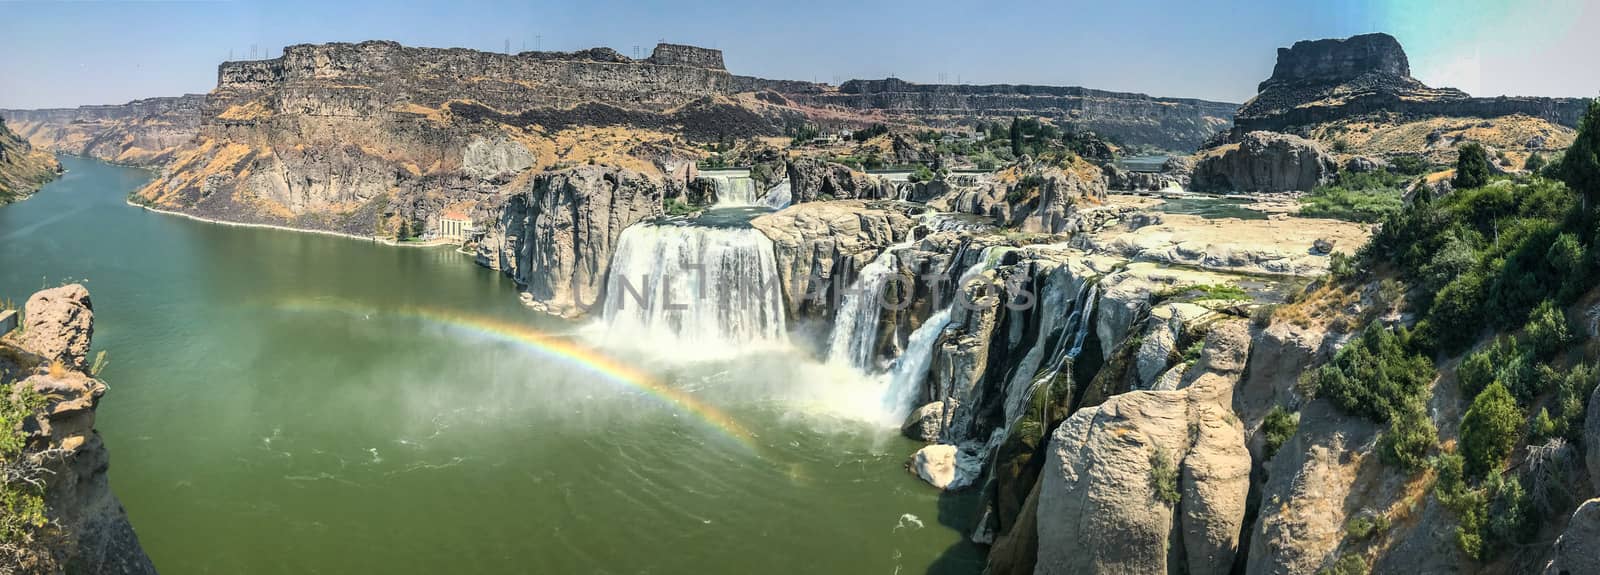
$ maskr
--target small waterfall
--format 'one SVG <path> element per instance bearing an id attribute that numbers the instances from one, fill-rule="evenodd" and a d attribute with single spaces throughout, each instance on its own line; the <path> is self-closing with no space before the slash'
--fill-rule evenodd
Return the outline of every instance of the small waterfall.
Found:
<path id="1" fill-rule="evenodd" d="M 887 422 L 897 425 L 905 419 L 916 406 L 912 404 L 931 366 L 934 348 L 951 320 L 955 305 L 953 297 L 945 308 L 933 314 L 909 336 L 906 350 L 895 362 L 890 371 L 882 376 L 886 383 L 883 395 L 883 406 Z M 997 246 L 983 248 L 978 261 L 964 271 L 954 286 L 956 293 L 954 297 L 961 297 L 960 291 L 964 286 L 983 272 L 993 268 L 999 258 L 994 256 Z M 958 253 L 957 258 L 965 254 L 964 244 Z"/>
<path id="2" fill-rule="evenodd" d="M 891 278 L 895 277 L 897 259 L 896 252 L 910 243 L 889 246 L 860 271 L 858 276 L 841 301 L 830 337 L 828 352 L 828 361 L 870 372 L 874 369 L 873 358 L 877 341 L 877 334 L 884 303 L 883 290 Z"/>
<path id="3" fill-rule="evenodd" d="M 907 348 L 887 375 L 888 383 L 883 399 L 885 412 L 889 423 L 897 424 L 904 420 L 916 406 L 912 404 L 930 368 L 933 349 L 951 318 L 951 310 L 946 308 L 932 315 L 909 336 Z"/>
<path id="4" fill-rule="evenodd" d="M 786 325 L 773 246 L 767 237 L 755 229 L 642 223 L 629 227 L 621 234 L 607 281 L 602 317 L 606 327 L 606 339 L 613 343 L 643 343 L 656 347 L 666 345 L 690 355 L 722 352 L 751 345 L 787 343 Z"/>
<path id="5" fill-rule="evenodd" d="M 769 190 L 761 190 L 750 174 L 748 170 L 717 170 L 702 172 L 700 177 L 710 182 L 716 195 L 714 207 L 768 207 L 781 210 L 792 202 L 792 193 L 788 180 L 783 180 Z"/>

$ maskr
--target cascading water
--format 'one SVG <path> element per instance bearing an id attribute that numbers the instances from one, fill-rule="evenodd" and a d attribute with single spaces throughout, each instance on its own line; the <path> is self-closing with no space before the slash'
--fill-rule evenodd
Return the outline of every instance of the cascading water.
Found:
<path id="1" fill-rule="evenodd" d="M 913 407 L 912 403 L 931 366 L 934 347 L 952 318 L 952 309 L 955 304 L 953 297 L 947 306 L 931 316 L 909 336 L 906 350 L 895 362 L 890 370 L 881 377 L 885 384 L 883 395 L 883 408 L 885 422 L 897 425 L 905 419 Z M 985 247 L 977 262 L 967 268 L 954 285 L 956 293 L 954 297 L 961 297 L 960 290 L 980 274 L 993 267 L 998 258 L 994 257 L 996 246 Z M 964 244 L 957 258 L 966 251 Z"/>
<path id="2" fill-rule="evenodd" d="M 933 348 L 951 319 L 951 310 L 946 308 L 932 315 L 910 335 L 906 350 L 886 375 L 887 385 L 883 397 L 883 410 L 886 414 L 887 423 L 898 424 L 908 416 L 917 393 L 930 368 Z"/>
<path id="3" fill-rule="evenodd" d="M 791 201 L 791 189 L 787 180 L 782 181 L 770 190 L 761 190 L 747 170 L 719 170 L 702 172 L 700 177 L 710 181 L 716 195 L 714 207 L 768 207 L 776 209 L 787 207 Z"/>
<path id="4" fill-rule="evenodd" d="M 666 345 L 678 355 L 696 356 L 715 355 L 748 346 L 787 343 L 787 332 L 774 251 L 770 240 L 757 230 L 746 228 L 643 223 L 629 227 L 622 233 L 611 263 L 602 313 L 608 344 L 644 344 L 659 349 Z"/>
<path id="5" fill-rule="evenodd" d="M 828 362 L 853 367 L 865 371 L 874 370 L 873 359 L 877 341 L 877 332 L 884 304 L 897 303 L 885 301 L 883 294 L 884 287 L 896 273 L 897 251 L 910 245 L 905 243 L 888 247 L 860 271 L 857 278 L 841 300 L 830 339 L 828 354 Z"/>

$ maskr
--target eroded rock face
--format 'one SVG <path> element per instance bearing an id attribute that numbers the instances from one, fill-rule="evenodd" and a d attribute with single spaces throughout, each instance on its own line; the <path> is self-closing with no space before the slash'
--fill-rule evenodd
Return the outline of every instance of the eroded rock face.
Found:
<path id="1" fill-rule="evenodd" d="M 60 361 L 70 368 L 81 369 L 87 367 L 87 358 L 93 333 L 93 309 L 89 293 L 81 284 L 71 284 L 38 292 L 30 297 L 24 308 L 25 315 L 21 330 L 12 335 L 18 346 L 42 357 L 47 362 Z"/>
<path id="2" fill-rule="evenodd" d="M 1521 97 L 1475 98 L 1454 88 L 1431 88 L 1411 77 L 1408 60 L 1399 42 L 1390 35 L 1378 33 L 1351 37 L 1298 42 L 1288 48 L 1280 48 L 1272 76 L 1259 85 L 1258 95 L 1240 107 L 1235 118 L 1234 137 L 1256 130 L 1293 131 L 1306 127 L 1379 112 L 1412 118 L 1438 116 L 1493 118 L 1521 114 L 1575 128 L 1585 105 L 1582 99 Z"/>
<path id="3" fill-rule="evenodd" d="M 1107 177 L 1101 169 L 1080 159 L 1075 159 L 1065 167 L 1025 159 L 993 176 L 921 185 L 910 194 L 913 200 L 924 201 L 931 207 L 939 210 L 994 217 L 1003 225 L 1014 227 L 1030 232 L 1051 233 L 1075 233 L 1092 228 L 1094 223 L 1079 215 L 1105 200 L 1108 188 Z"/>
<path id="4" fill-rule="evenodd" d="M 12 132 L 3 118 L 0 118 L 0 205 L 26 197 L 45 183 L 55 178 L 61 172 L 61 166 L 51 154 L 35 148 L 29 141 Z"/>
<path id="5" fill-rule="evenodd" d="M 750 225 L 772 240 L 785 298 L 791 317 L 829 318 L 833 308 L 830 304 L 839 297 L 836 278 L 851 278 L 882 250 L 907 238 L 913 223 L 909 217 L 893 209 L 873 206 L 861 201 L 835 201 L 797 204 L 776 212 L 755 218 Z M 811 289 L 824 289 L 822 298 L 806 298 L 807 284 L 819 280 Z"/>
<path id="6" fill-rule="evenodd" d="M 1337 171 L 1337 162 L 1317 144 L 1309 140 L 1292 135 L 1259 131 L 1245 134 L 1238 144 L 1226 146 L 1213 150 L 1199 160 L 1192 176 L 1192 184 L 1197 190 L 1208 191 L 1267 192 L 1308 191 L 1329 181 Z"/>
<path id="7" fill-rule="evenodd" d="M 87 351 L 93 331 L 89 293 L 80 285 L 74 284 L 37 293 L 29 299 L 27 331 L 0 341 L 0 347 L 16 345 L 34 366 L 31 375 L 14 384 L 18 389 L 27 388 L 48 399 L 38 416 L 24 423 L 23 429 L 29 436 L 29 449 L 24 456 L 34 458 L 52 473 L 46 476 L 46 514 L 61 527 L 63 538 L 46 542 L 58 570 L 70 573 L 105 573 L 152 574 L 156 571 L 141 547 L 122 507 L 108 485 L 109 455 L 95 427 L 95 409 L 108 387 L 84 372 L 81 359 Z M 68 369 L 52 369 L 49 362 L 59 358 Z"/>
<path id="8" fill-rule="evenodd" d="M 893 198 L 895 189 L 887 183 L 843 165 L 812 158 L 798 158 L 787 162 L 787 174 L 790 184 L 792 203 L 832 200 Z"/>
<path id="9" fill-rule="evenodd" d="M 1244 367 L 1251 340 L 1245 324 L 1238 320 L 1218 325 L 1207 337 L 1206 351 L 1181 390 L 1166 392 L 1136 391 L 1112 397 L 1097 407 L 1082 409 L 1069 418 L 1052 435 L 1041 480 L 1037 509 L 1038 557 L 1035 574 L 1160 573 L 1228 574 L 1235 556 L 1249 488 L 1250 458 L 1244 446 L 1243 430 L 1229 408 L 1232 389 Z M 1176 502 L 1160 498 L 1160 491 L 1178 496 Z M 1153 470 L 1161 467 L 1173 470 L 1169 476 Z"/>
<path id="10" fill-rule="evenodd" d="M 478 246 L 478 262 L 507 274 L 523 286 L 525 299 L 535 308 L 569 317 L 584 314 L 597 303 L 618 238 L 624 229 L 637 222 L 662 215 L 663 185 L 653 178 L 626 170 L 597 166 L 586 166 L 543 174 L 533 180 L 526 190 L 506 199 L 492 218 L 497 223 Z"/>
<path id="11" fill-rule="evenodd" d="M 1572 516 L 1566 529 L 1554 544 L 1554 556 L 1545 569 L 1543 575 L 1577 575 L 1587 573 L 1600 573 L 1600 499 L 1592 499 L 1580 505 Z"/>

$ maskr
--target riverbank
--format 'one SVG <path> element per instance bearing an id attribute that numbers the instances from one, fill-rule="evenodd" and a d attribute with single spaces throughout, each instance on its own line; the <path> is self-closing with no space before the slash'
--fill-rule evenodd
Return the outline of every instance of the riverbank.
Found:
<path id="1" fill-rule="evenodd" d="M 364 236 L 326 230 L 307 229 L 271 224 L 236 222 L 205 217 L 173 210 L 160 209 L 129 200 L 124 203 L 151 212 L 180 217 L 207 223 L 238 227 L 261 228 L 285 231 L 317 234 L 364 241 L 397 247 L 431 247 L 451 245 L 458 245 L 451 241 L 443 239 L 438 239 L 416 242 L 403 242 L 377 236 Z"/>

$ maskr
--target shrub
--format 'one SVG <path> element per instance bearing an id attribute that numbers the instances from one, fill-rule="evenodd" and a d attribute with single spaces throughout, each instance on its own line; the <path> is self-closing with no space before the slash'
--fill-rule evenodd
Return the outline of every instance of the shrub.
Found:
<path id="1" fill-rule="evenodd" d="M 0 386 L 0 565 L 19 563 L 17 555 L 33 555 L 39 538 L 44 536 L 48 521 L 43 500 L 46 471 L 35 457 L 25 452 L 27 436 L 22 431 L 23 422 L 33 418 L 35 413 L 44 407 L 44 399 L 25 386 L 13 392 L 13 385 Z"/>
<path id="2" fill-rule="evenodd" d="M 1408 401 L 1405 407 L 1390 420 L 1390 426 L 1380 439 L 1379 448 L 1381 456 L 1385 461 L 1396 465 L 1409 472 L 1415 472 L 1425 467 L 1427 453 L 1438 444 L 1438 435 L 1436 427 L 1428 416 L 1419 397 Z"/>
<path id="3" fill-rule="evenodd" d="M 911 174 L 908 178 L 910 182 L 914 183 L 932 181 L 935 177 L 935 173 L 925 165 L 918 166 L 917 170 Z"/>
<path id="4" fill-rule="evenodd" d="M 1451 182 L 1454 189 L 1466 189 L 1482 187 L 1488 183 L 1490 171 L 1488 156 L 1485 149 L 1478 143 L 1466 143 L 1459 148 L 1455 175 Z"/>
<path id="5" fill-rule="evenodd" d="M 1364 559 L 1358 554 L 1348 554 L 1341 556 L 1333 563 L 1317 571 L 1317 575 L 1367 575 L 1371 572 Z"/>
<path id="6" fill-rule="evenodd" d="M 674 197 L 666 200 L 663 207 L 668 215 L 675 216 L 682 216 L 690 214 L 694 212 L 695 208 L 680 198 Z"/>
<path id="7" fill-rule="evenodd" d="M 1261 430 L 1264 435 L 1264 457 L 1269 459 L 1292 437 L 1297 428 L 1299 421 L 1299 414 L 1290 412 L 1281 406 L 1274 406 L 1264 419 Z"/>
<path id="8" fill-rule="evenodd" d="M 1529 314 L 1525 330 L 1531 353 L 1538 359 L 1546 361 L 1555 356 L 1572 338 L 1565 314 L 1550 300 L 1545 300 Z"/>
<path id="9" fill-rule="evenodd" d="M 1366 416 L 1375 421 L 1386 422 L 1410 400 L 1419 399 L 1434 376 L 1434 369 L 1430 360 L 1407 349 L 1409 336 L 1405 332 L 1396 333 L 1375 322 L 1369 324 L 1361 336 L 1340 350 L 1333 361 L 1323 366 L 1316 374 L 1318 395 L 1327 397 L 1346 412 Z"/>
<path id="10" fill-rule="evenodd" d="M 1170 505 L 1177 505 L 1182 497 L 1179 485 L 1179 470 L 1176 464 L 1162 448 L 1156 448 L 1151 454 L 1149 462 L 1151 466 L 1149 479 L 1151 488 L 1157 499 Z"/>
<path id="11" fill-rule="evenodd" d="M 1386 516 L 1367 513 L 1360 513 L 1346 523 L 1346 534 L 1351 538 L 1358 541 L 1364 541 L 1376 535 L 1380 535 L 1389 529 L 1390 521 Z"/>
<path id="12" fill-rule="evenodd" d="M 1573 144 L 1565 151 L 1558 170 L 1561 179 L 1573 190 L 1590 199 L 1589 204 L 1593 204 L 1593 198 L 1600 193 L 1600 99 L 1592 100 L 1580 123 L 1578 132 Z"/>
<path id="13" fill-rule="evenodd" d="M 1537 175 L 1543 170 L 1547 163 L 1545 159 L 1537 152 L 1533 152 L 1524 162 L 1524 169 L 1532 174 Z"/>
<path id="14" fill-rule="evenodd" d="M 1519 431 L 1522 427 L 1522 415 L 1510 393 L 1500 382 L 1491 384 L 1473 400 L 1471 407 L 1462 419 L 1460 430 L 1461 449 L 1469 476 L 1481 477 L 1498 468 L 1509 455 L 1518 438 Z"/>

